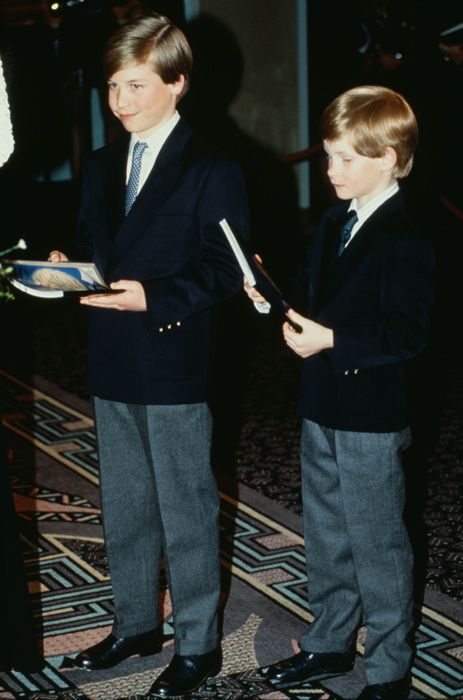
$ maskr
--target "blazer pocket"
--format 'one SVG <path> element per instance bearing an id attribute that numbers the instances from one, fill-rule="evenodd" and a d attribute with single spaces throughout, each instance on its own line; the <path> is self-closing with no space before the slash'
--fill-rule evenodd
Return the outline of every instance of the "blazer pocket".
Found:
<path id="1" fill-rule="evenodd" d="M 398 363 L 390 364 L 359 370 L 357 374 L 351 373 L 338 376 L 338 383 L 339 391 L 338 398 L 341 415 L 345 414 L 359 418 L 374 415 L 381 419 L 385 419 L 394 415 L 398 416 L 402 414 L 404 407 L 406 379 L 403 366 Z"/>
<path id="2" fill-rule="evenodd" d="M 179 327 L 174 323 L 171 328 L 166 327 L 162 333 L 155 331 L 150 332 L 152 347 L 152 354 L 155 359 L 150 366 L 151 379 L 178 380 L 191 380 L 196 379 L 204 373 L 204 362 L 206 355 L 204 345 L 206 337 L 198 328 L 185 330 L 185 326 L 189 326 L 188 319 Z"/>

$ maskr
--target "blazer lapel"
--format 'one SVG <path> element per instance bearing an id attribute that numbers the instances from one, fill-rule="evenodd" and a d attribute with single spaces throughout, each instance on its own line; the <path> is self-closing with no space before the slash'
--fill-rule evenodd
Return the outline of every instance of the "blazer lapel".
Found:
<path id="1" fill-rule="evenodd" d="M 401 197 L 398 193 L 389 199 L 374 212 L 361 227 L 340 257 L 336 257 L 335 247 L 336 243 L 334 239 L 341 217 L 334 220 L 332 229 L 327 228 L 325 233 L 326 241 L 324 241 L 326 261 L 327 265 L 324 270 L 315 304 L 317 310 L 323 308 L 342 288 L 345 282 L 355 269 L 359 260 L 367 255 L 377 236 L 383 230 L 378 222 L 391 214 L 401 206 Z M 330 258 L 329 250 L 333 251 Z"/>
<path id="2" fill-rule="evenodd" d="M 95 250 L 96 262 L 104 277 L 106 276 L 108 261 L 115 232 L 120 228 L 124 215 L 124 210 L 126 166 L 129 143 L 129 138 L 125 137 L 117 141 L 108 149 L 106 160 L 102 169 L 104 206 L 100 208 L 96 215 L 100 217 L 96 232 L 98 238 L 95 244 Z"/>
<path id="3" fill-rule="evenodd" d="M 318 306 L 318 301 L 329 276 L 330 272 L 335 260 L 337 241 L 337 236 L 340 222 L 345 213 L 345 207 L 336 209 L 333 217 L 328 219 L 324 222 L 320 237 L 314 246 L 309 267 L 309 314 L 313 312 L 314 308 Z"/>
<path id="4" fill-rule="evenodd" d="M 146 227 L 166 200 L 175 186 L 182 171 L 185 147 L 191 136 L 191 130 L 181 119 L 164 144 L 146 181 L 139 193 L 128 215 L 123 217 L 116 233 L 109 262 L 110 267 L 114 268 L 133 246 L 136 239 L 145 232 Z M 125 194 L 125 170 L 124 172 L 124 193 L 120 206 L 122 211 Z"/>

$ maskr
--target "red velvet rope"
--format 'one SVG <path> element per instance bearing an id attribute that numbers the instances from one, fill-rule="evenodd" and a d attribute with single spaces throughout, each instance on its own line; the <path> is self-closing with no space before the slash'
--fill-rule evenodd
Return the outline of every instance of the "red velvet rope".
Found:
<path id="1" fill-rule="evenodd" d="M 303 150 L 280 156 L 280 160 L 286 163 L 298 163 L 308 159 L 322 151 L 323 147 L 321 143 L 309 147 Z"/>
<path id="2" fill-rule="evenodd" d="M 457 218 L 461 221 L 463 222 L 463 212 L 451 202 L 446 198 L 442 195 L 440 195 L 440 200 L 445 207 Z"/>

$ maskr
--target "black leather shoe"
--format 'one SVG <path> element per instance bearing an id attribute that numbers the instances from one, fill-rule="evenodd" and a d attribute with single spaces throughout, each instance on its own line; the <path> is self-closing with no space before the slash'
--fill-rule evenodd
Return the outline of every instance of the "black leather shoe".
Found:
<path id="1" fill-rule="evenodd" d="M 159 676 L 150 688 L 149 693 L 160 698 L 169 698 L 186 695 L 198 688 L 207 678 L 217 675 L 220 672 L 222 661 L 220 648 L 205 654 L 188 656 L 175 654 L 169 665 Z"/>
<path id="2" fill-rule="evenodd" d="M 74 665 L 82 669 L 91 670 L 110 668 L 116 665 L 125 659 L 133 655 L 147 656 L 161 651 L 162 645 L 162 639 L 159 632 L 157 630 L 134 636 L 118 638 L 111 634 L 97 644 L 78 654 L 74 661 Z"/>
<path id="3" fill-rule="evenodd" d="M 348 672 L 354 667 L 355 659 L 355 647 L 344 653 L 323 653 L 302 651 L 294 656 L 271 665 L 260 670 L 260 675 L 277 687 L 287 688 L 306 681 L 331 677 Z"/>
<path id="4" fill-rule="evenodd" d="M 378 684 L 367 685 L 357 699 L 358 700 L 405 700 L 409 697 L 410 685 L 410 680 L 408 676 L 396 681 Z"/>

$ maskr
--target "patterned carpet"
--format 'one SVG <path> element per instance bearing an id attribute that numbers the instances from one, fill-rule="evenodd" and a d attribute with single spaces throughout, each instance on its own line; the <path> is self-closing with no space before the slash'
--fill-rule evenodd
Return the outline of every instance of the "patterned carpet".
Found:
<path id="1" fill-rule="evenodd" d="M 410 495 L 407 509 L 410 514 L 410 526 L 414 533 L 418 577 L 432 588 L 463 602 L 463 370 L 459 361 L 459 348 L 439 354 L 430 368 L 425 366 L 417 402 L 421 435 L 426 437 L 425 446 L 409 469 Z M 236 392 L 235 433 L 228 441 L 228 448 L 232 455 L 219 455 L 219 467 L 243 483 L 296 513 L 302 513 L 298 451 L 299 421 L 295 413 L 299 368 L 299 361 L 282 345 L 279 327 L 266 319 L 253 318 L 251 324 L 242 313 L 248 324 L 238 337 L 236 355 L 245 359 L 238 368 L 245 380 L 236 378 L 237 372 L 229 378 L 224 395 Z M 20 342 L 14 346 L 6 365 L 24 376 L 25 368 L 37 373 L 78 397 L 87 398 L 84 386 L 86 313 L 74 303 L 65 301 L 53 304 L 21 297 L 5 311 L 13 316 Z M 232 417 L 228 409 L 222 417 L 228 431 Z"/>
<path id="2" fill-rule="evenodd" d="M 165 666 L 171 655 L 171 608 L 168 594 L 164 589 L 161 599 L 166 640 L 162 653 L 155 657 L 128 659 L 115 669 L 88 674 L 72 667 L 72 657 L 82 648 L 101 639 L 109 630 L 112 610 L 99 507 L 95 438 L 87 401 L 73 397 L 43 380 L 25 382 L 3 372 L 0 376 L 2 410 L 9 440 L 16 508 L 21 520 L 27 573 L 39 631 L 43 639 L 46 665 L 40 674 L 13 673 L 0 675 L 0 698 L 66 698 L 70 700 L 92 700 L 141 699 L 158 671 Z M 354 697 L 364 682 L 362 656 L 365 629 L 359 631 L 357 663 L 352 673 L 321 685 L 308 684 L 290 691 L 276 691 L 264 683 L 255 669 L 293 652 L 300 633 L 312 618 L 306 602 L 301 516 L 250 489 L 223 478 L 221 485 L 222 562 L 224 575 L 224 666 L 221 676 L 200 688 L 194 697 L 227 700 L 256 697 L 278 700 L 320 697 L 327 688 L 346 698 Z M 463 604 L 428 588 L 423 604 L 417 611 L 419 626 L 416 634 L 417 654 L 414 666 L 412 698 L 461 698 L 463 694 Z"/>

